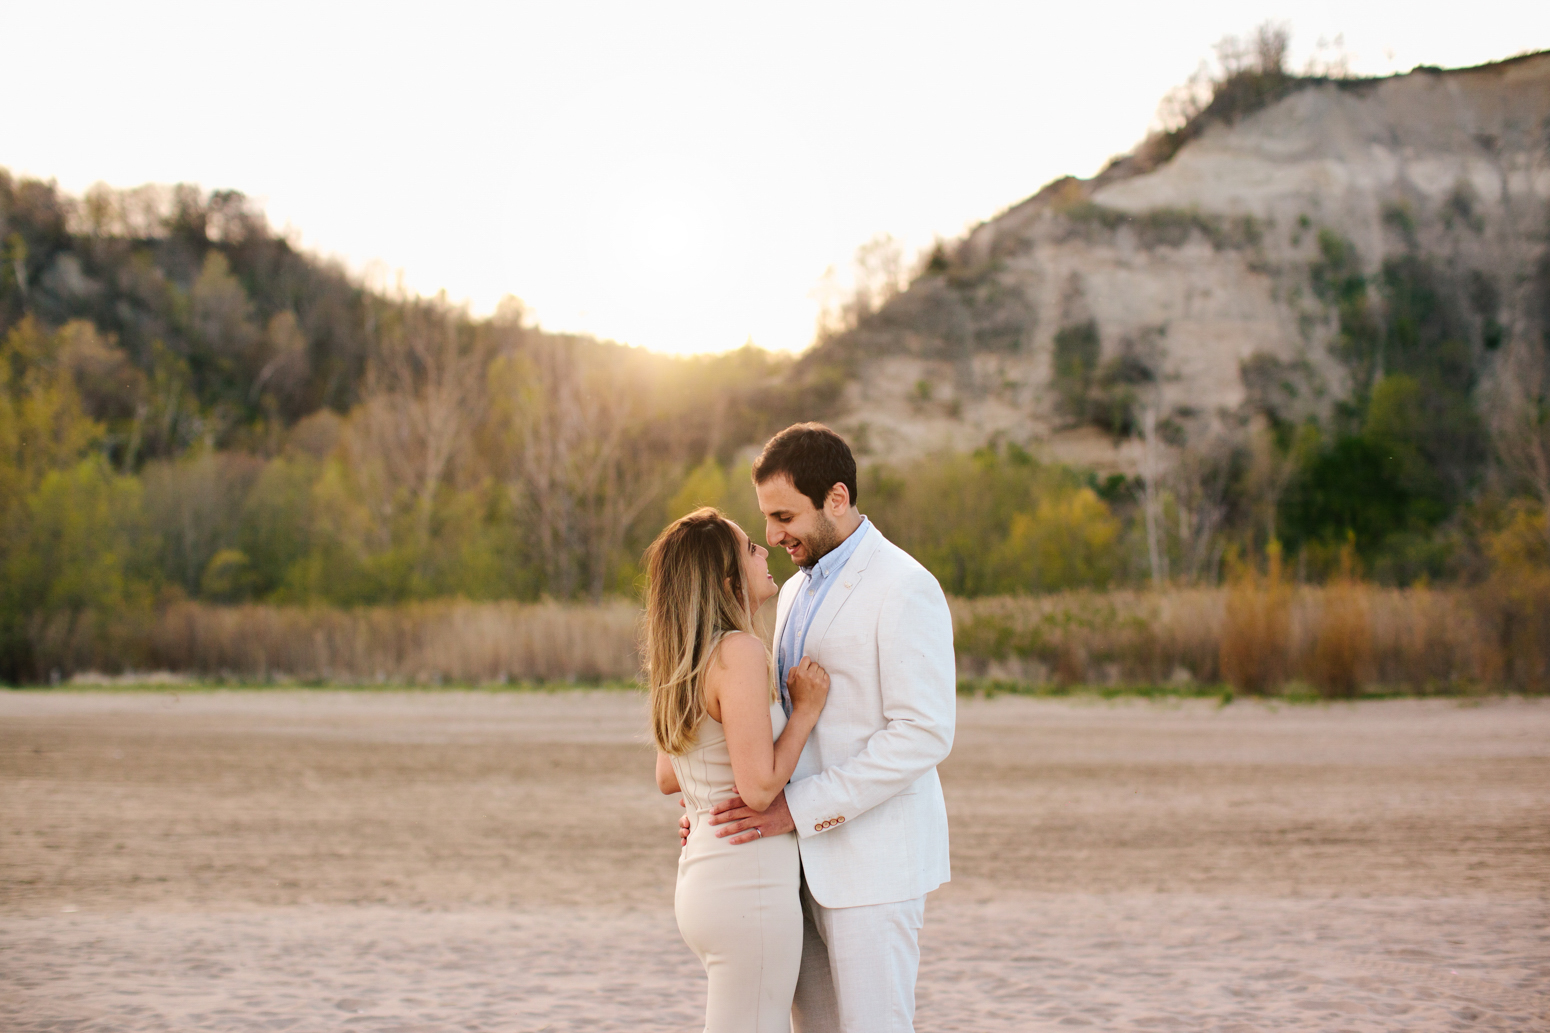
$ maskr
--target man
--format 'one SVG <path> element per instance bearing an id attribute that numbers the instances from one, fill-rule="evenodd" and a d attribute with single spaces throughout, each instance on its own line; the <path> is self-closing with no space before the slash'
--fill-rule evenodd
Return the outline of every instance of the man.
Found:
<path id="1" fill-rule="evenodd" d="M 719 805 L 711 819 L 734 844 L 794 830 L 799 834 L 805 926 L 802 965 L 793 1006 L 795 1033 L 906 1033 L 913 1030 L 914 996 L 925 895 L 949 879 L 948 827 L 937 765 L 950 752 L 955 722 L 956 677 L 950 613 L 938 582 L 919 563 L 889 541 L 857 510 L 857 465 L 845 440 L 824 425 L 810 423 L 791 426 L 770 439 L 752 469 L 769 545 L 784 547 L 801 571 L 780 590 L 775 631 L 779 685 L 805 655 L 826 668 L 832 682 L 827 705 L 783 794 L 764 813 L 749 811 L 737 797 Z"/>

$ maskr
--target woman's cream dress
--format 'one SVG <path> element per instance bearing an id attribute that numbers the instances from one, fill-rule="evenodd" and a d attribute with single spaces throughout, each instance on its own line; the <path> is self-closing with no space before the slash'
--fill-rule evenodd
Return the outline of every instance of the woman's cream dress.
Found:
<path id="1" fill-rule="evenodd" d="M 707 716 L 699 728 L 696 746 L 671 761 L 691 819 L 691 831 L 680 856 L 675 898 L 676 922 L 685 941 L 703 962 L 708 978 L 706 1033 L 787 1033 L 802 951 L 803 924 L 799 895 L 800 862 L 796 833 L 792 832 L 736 846 L 714 835 L 718 827 L 709 823 L 712 806 L 735 794 L 731 760 L 722 725 Z M 774 736 L 778 738 L 787 720 L 778 702 L 770 707 Z"/>

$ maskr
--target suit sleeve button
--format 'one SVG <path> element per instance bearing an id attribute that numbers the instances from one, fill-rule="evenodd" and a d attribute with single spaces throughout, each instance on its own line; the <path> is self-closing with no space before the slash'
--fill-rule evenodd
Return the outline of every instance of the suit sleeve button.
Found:
<path id="1" fill-rule="evenodd" d="M 837 820 L 837 823 L 842 823 L 846 820 L 844 816 L 840 816 Z"/>
<path id="2" fill-rule="evenodd" d="M 823 827 L 822 823 L 814 825 L 814 831 L 821 831 Z"/>

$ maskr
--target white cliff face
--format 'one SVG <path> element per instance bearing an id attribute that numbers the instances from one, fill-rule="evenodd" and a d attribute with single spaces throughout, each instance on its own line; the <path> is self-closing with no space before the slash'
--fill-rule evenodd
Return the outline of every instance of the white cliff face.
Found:
<path id="1" fill-rule="evenodd" d="M 1234 125 L 1212 125 L 1152 172 L 1061 181 L 971 232 L 945 269 L 926 274 L 862 325 L 820 349 L 815 358 L 847 362 L 851 375 L 836 422 L 877 460 L 899 461 L 937 449 L 967 450 L 996 439 L 1024 444 L 1053 459 L 1132 474 L 1142 451 L 1112 420 L 1106 432 L 1073 396 L 1071 354 L 1082 354 L 1082 326 L 1091 326 L 1097 355 L 1084 367 L 1089 381 L 1106 375 L 1169 419 L 1193 440 L 1248 420 L 1257 372 L 1283 395 L 1280 403 L 1306 413 L 1323 412 L 1351 390 L 1351 371 L 1331 349 L 1341 327 L 1333 300 L 1313 282 L 1332 240 L 1352 245 L 1360 272 L 1376 283 L 1385 260 L 1411 254 L 1432 263 L 1460 297 L 1481 363 L 1490 363 L 1496 325 L 1507 335 L 1543 333 L 1547 302 L 1536 294 L 1550 230 L 1550 52 L 1474 69 L 1419 72 L 1377 81 L 1309 83 Z M 1139 363 L 1156 376 L 1141 383 L 1122 374 Z"/>

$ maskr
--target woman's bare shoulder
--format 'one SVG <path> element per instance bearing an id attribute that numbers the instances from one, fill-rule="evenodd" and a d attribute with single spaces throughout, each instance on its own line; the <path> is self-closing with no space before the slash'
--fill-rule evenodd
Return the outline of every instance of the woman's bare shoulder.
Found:
<path id="1" fill-rule="evenodd" d="M 745 691 L 747 686 L 762 684 L 767 675 L 768 658 L 763 643 L 755 635 L 744 632 L 730 632 L 724 635 L 717 647 L 717 653 L 706 674 L 706 697 L 714 719 L 719 721 L 723 719 L 720 709 L 720 701 L 724 690 L 735 694 Z"/>
<path id="2" fill-rule="evenodd" d="M 767 662 L 767 653 L 763 643 L 756 635 L 746 632 L 735 631 L 724 634 L 718 648 L 718 659 L 721 665 L 736 668 L 756 665 L 762 668 Z"/>

